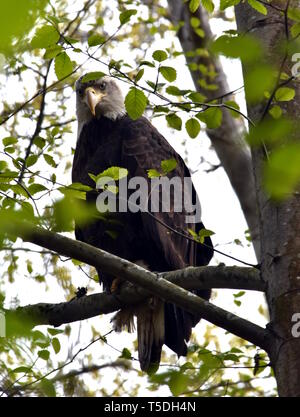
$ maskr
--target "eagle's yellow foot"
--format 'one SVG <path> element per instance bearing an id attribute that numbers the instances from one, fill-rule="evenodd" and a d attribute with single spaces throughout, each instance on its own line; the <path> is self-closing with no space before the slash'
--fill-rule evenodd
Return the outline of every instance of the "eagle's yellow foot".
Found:
<path id="1" fill-rule="evenodd" d="M 112 282 L 110 289 L 110 292 L 113 293 L 117 292 L 119 289 L 123 280 L 120 278 L 115 278 Z"/>

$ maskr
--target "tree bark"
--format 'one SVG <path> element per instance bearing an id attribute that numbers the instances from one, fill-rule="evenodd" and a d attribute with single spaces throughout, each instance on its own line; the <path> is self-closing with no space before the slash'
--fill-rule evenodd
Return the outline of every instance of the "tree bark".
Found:
<path id="1" fill-rule="evenodd" d="M 207 133 L 222 165 L 238 198 L 250 231 L 257 259 L 260 260 L 260 247 L 259 226 L 257 214 L 257 205 L 252 166 L 251 155 L 249 150 L 245 142 L 242 138 L 243 125 L 231 116 L 228 110 L 223 109 L 223 117 L 222 124 L 218 129 L 208 130 Z M 206 11 L 200 6 L 196 12 L 192 14 L 189 9 L 189 2 L 185 2 L 177 0 L 168 0 L 169 8 L 169 16 L 175 26 L 182 21 L 184 23 L 178 33 L 178 37 L 185 54 L 192 51 L 196 51 L 199 48 L 206 48 L 209 42 L 214 38 L 210 28 L 209 21 Z M 197 65 L 204 64 L 206 68 L 216 71 L 217 75 L 213 82 L 218 86 L 217 90 L 211 91 L 203 88 L 198 84 L 199 79 L 203 78 L 203 74 L 199 70 L 191 71 L 191 75 L 193 79 L 196 90 L 200 92 L 206 96 L 208 101 L 226 94 L 230 91 L 227 83 L 226 76 L 218 59 L 212 56 L 206 57 L 197 55 L 192 57 L 188 54 L 186 59 L 188 64 L 196 63 Z M 204 38 L 199 37 L 195 32 L 190 23 L 191 16 L 197 17 L 200 21 L 200 26 L 205 34 Z"/>
<path id="2" fill-rule="evenodd" d="M 271 355 L 271 361 L 274 368 L 280 396 L 300 396 L 300 339 L 292 336 L 292 315 L 300 311 L 300 288 L 299 283 L 300 273 L 300 195 L 297 191 L 288 200 L 281 204 L 276 204 L 268 198 L 263 189 L 262 182 L 261 166 L 265 158 L 265 150 L 261 147 L 252 150 L 256 187 L 258 195 L 262 258 L 262 276 L 267 285 L 267 298 L 271 321 L 270 328 L 276 336 Z M 236 8 L 236 16 L 237 26 L 240 33 L 250 33 L 259 39 L 265 49 L 265 59 L 279 70 L 280 66 L 285 73 L 290 74 L 292 64 L 288 58 L 284 59 L 284 52 L 278 47 L 286 38 L 288 24 L 287 11 L 288 7 L 300 8 L 300 0 L 289 1 L 283 0 L 271 1 L 271 5 L 284 9 L 284 13 L 268 6 L 268 14 L 263 16 L 244 3 L 240 3 Z M 293 81 L 289 86 L 295 88 L 296 92 L 295 99 L 281 105 L 286 116 L 294 120 L 299 119 L 300 93 L 300 85 Z M 252 120 L 259 121 L 264 116 L 266 107 L 263 102 L 258 105 L 248 105 L 248 113 Z M 300 140 L 299 130 L 293 137 L 288 138 L 287 142 Z M 247 66 L 243 65 L 244 76 L 250 71 Z"/>
<path id="3" fill-rule="evenodd" d="M 176 282 L 183 283 L 190 271 L 192 281 L 200 287 L 209 286 L 208 279 L 200 275 L 205 271 L 201 268 L 187 268 L 183 270 L 160 274 L 149 271 L 135 264 L 80 241 L 76 241 L 61 235 L 40 228 L 28 223 L 18 221 L 16 218 L 14 222 L 6 223 L 4 227 L 6 232 L 19 237 L 24 240 L 56 252 L 64 256 L 74 258 L 93 266 L 103 271 L 119 277 L 141 287 L 148 292 L 141 293 L 143 297 L 152 294 L 164 300 L 175 304 L 192 313 L 199 313 L 202 318 L 243 338 L 269 352 L 272 345 L 272 334 L 267 330 L 210 303 L 165 279 L 167 277 Z M 38 324 L 50 324 L 58 325 L 68 322 L 89 318 L 104 312 L 107 313 L 119 309 L 125 305 L 130 305 L 134 302 L 140 301 L 132 291 L 127 291 L 122 299 L 115 295 L 97 294 L 86 297 L 78 298 L 66 303 L 54 304 L 42 304 L 20 308 L 22 318 L 28 317 L 28 326 L 31 327 Z M 234 287 L 238 284 L 248 288 L 263 290 L 264 286 L 257 270 L 249 268 L 225 267 L 221 265 L 217 267 L 202 267 L 215 271 L 217 277 L 219 273 L 222 278 L 218 281 L 220 286 L 226 285 L 224 278 L 232 279 L 233 283 L 228 287 Z M 134 292 L 138 291 L 134 286 Z M 242 269 L 245 274 L 241 273 Z"/>
<path id="4" fill-rule="evenodd" d="M 23 326 L 26 317 L 29 328 L 39 325 L 43 325 L 48 324 L 56 326 L 66 323 L 83 320 L 103 314 L 111 313 L 120 309 L 125 306 L 132 306 L 142 302 L 154 293 L 157 293 L 156 284 L 157 280 L 165 280 L 178 286 L 188 290 L 195 289 L 206 289 L 211 286 L 215 288 L 248 289 L 259 291 L 264 291 L 265 287 L 263 282 L 260 278 L 259 271 L 251 268 L 245 268 L 219 266 L 215 267 L 205 267 L 189 268 L 156 275 L 150 273 L 151 280 L 149 289 L 127 283 L 121 286 L 117 294 L 100 293 L 82 297 L 74 297 L 71 301 L 52 304 L 50 303 L 41 303 L 17 308 L 17 310 L 6 310 L 6 317 L 8 321 L 20 318 Z M 118 263 L 120 268 L 120 275 L 124 270 L 123 260 L 115 257 L 111 261 Z M 101 264 L 103 254 L 100 252 L 98 257 Z M 188 308 L 189 300 L 189 296 L 185 303 L 185 308 Z M 148 274 L 142 280 L 147 280 L 149 271 L 143 270 Z M 172 287 L 171 291 L 176 292 L 178 288 Z M 226 319 L 223 324 L 226 326 Z M 136 266 L 132 264 L 133 269 Z"/>

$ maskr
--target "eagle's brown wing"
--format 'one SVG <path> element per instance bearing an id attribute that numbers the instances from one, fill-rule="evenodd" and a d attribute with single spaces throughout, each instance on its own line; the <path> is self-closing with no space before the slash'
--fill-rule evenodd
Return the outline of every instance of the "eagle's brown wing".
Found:
<path id="1" fill-rule="evenodd" d="M 141 261 L 152 271 L 165 271 L 178 269 L 190 265 L 206 265 L 212 257 L 212 249 L 199 245 L 167 228 L 165 225 L 182 233 L 188 234 L 188 228 L 197 231 L 203 228 L 202 222 L 187 224 L 185 218 L 187 213 L 174 211 L 172 204 L 170 210 L 165 212 L 155 212 L 152 217 L 147 213 L 117 213 L 115 220 L 108 223 L 98 219 L 85 226 L 76 225 L 76 238 L 133 262 Z M 147 169 L 161 170 L 161 161 L 174 158 L 177 162 L 176 168 L 168 174 L 170 178 L 176 176 L 181 178 L 190 176 L 189 172 L 181 158 L 151 124 L 148 120 L 143 117 L 135 121 L 126 116 L 115 121 L 106 118 L 94 119 L 83 127 L 78 140 L 74 158 L 72 177 L 73 181 L 93 186 L 89 173 L 96 175 L 112 166 L 126 167 L 130 177 L 140 176 L 149 181 Z M 142 369 L 147 370 L 151 364 L 159 364 L 161 349 L 164 343 L 179 355 L 186 355 L 186 343 L 189 339 L 192 327 L 196 325 L 200 317 L 189 313 L 168 302 L 163 303 L 155 299 L 151 299 L 148 304 L 139 307 L 135 312 L 138 319 L 138 332 L 139 356 Z M 106 290 L 110 289 L 113 277 L 98 270 L 99 276 Z M 120 329 L 122 326 L 122 319 L 131 324 L 128 311 L 118 316 Z M 88 193 L 87 198 L 95 206 L 96 193 Z M 200 296 L 208 299 L 210 291 L 199 291 Z M 211 240 L 207 237 L 205 243 L 211 246 Z M 196 194 L 194 188 L 190 191 L 195 199 Z"/>

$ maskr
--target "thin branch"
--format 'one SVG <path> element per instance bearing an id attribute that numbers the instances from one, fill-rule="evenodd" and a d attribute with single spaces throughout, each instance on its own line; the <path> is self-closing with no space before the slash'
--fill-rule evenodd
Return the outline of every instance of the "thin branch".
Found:
<path id="1" fill-rule="evenodd" d="M 20 173 L 18 179 L 18 183 L 21 184 L 24 174 L 25 168 L 27 161 L 27 160 L 30 155 L 31 149 L 34 141 L 39 134 L 41 130 L 42 124 L 44 119 L 45 101 L 47 90 L 47 85 L 48 77 L 50 69 L 52 62 L 52 60 L 50 60 L 47 65 L 46 72 L 44 76 L 43 75 L 44 79 L 42 90 L 42 95 L 40 107 L 39 114 L 34 132 L 30 139 L 29 143 L 27 147 L 24 159 L 22 165 Z"/>
<path id="2" fill-rule="evenodd" d="M 66 126 L 64 125 L 70 124 L 76 120 L 75 118 L 71 118 L 71 119 L 61 122 L 56 122 L 41 128 L 43 130 L 53 129 L 53 127 L 59 127 Z"/>

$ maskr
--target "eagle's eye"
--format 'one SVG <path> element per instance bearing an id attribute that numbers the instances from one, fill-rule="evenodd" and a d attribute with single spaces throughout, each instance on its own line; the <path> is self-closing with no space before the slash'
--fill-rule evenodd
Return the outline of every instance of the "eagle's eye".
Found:
<path id="1" fill-rule="evenodd" d="M 81 87 L 77 89 L 78 94 L 81 96 L 83 96 L 84 92 L 84 88 L 82 87 Z"/>
<path id="2" fill-rule="evenodd" d="M 101 83 L 100 81 L 99 87 L 102 91 L 105 90 L 106 86 L 106 82 L 102 81 Z"/>

